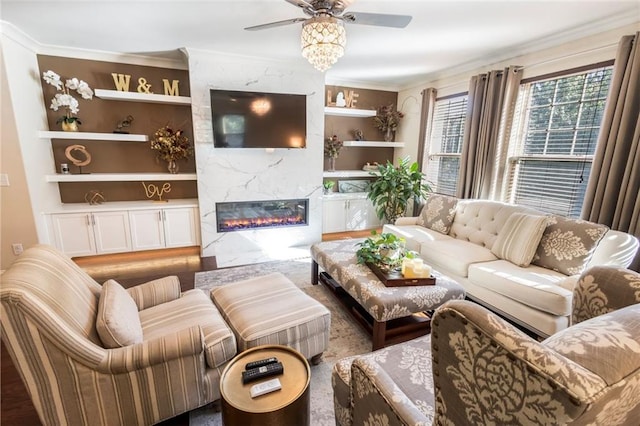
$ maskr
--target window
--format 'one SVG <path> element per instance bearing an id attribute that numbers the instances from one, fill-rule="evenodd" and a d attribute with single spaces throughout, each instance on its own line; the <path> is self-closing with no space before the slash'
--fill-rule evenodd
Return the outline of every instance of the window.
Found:
<path id="1" fill-rule="evenodd" d="M 457 185 L 465 124 L 467 101 L 468 97 L 466 93 L 436 100 L 433 117 L 427 143 L 425 167 L 426 178 L 434 192 L 455 196 Z"/>
<path id="2" fill-rule="evenodd" d="M 558 78 L 535 81 L 521 85 L 511 134 L 508 174 L 508 201 L 516 204 L 529 206 L 545 212 L 576 218 L 580 216 L 611 77 L 612 67 L 605 67 Z"/>

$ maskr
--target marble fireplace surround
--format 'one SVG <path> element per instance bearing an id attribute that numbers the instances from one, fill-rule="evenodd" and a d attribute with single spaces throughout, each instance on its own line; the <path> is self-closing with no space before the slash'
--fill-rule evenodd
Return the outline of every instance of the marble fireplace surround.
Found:
<path id="1" fill-rule="evenodd" d="M 191 48 L 185 49 L 188 59 L 196 160 L 198 195 L 201 226 L 202 256 L 216 256 L 218 267 L 223 267 L 306 256 L 310 245 L 321 240 L 322 228 L 322 210 L 321 205 L 322 185 L 324 117 L 324 76 L 312 68 L 303 58 L 284 62 L 215 53 Z M 303 94 L 307 95 L 307 147 L 303 149 L 276 149 L 271 152 L 262 149 L 214 148 L 210 100 L 210 89 L 238 90 Z M 308 224 L 304 226 L 262 228 L 232 232 L 217 232 L 216 203 L 258 200 L 285 200 L 289 199 L 308 199 Z"/>

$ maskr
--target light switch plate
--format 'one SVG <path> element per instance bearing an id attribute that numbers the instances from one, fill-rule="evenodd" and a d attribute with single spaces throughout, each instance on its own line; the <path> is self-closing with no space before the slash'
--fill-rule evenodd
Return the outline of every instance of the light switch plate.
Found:
<path id="1" fill-rule="evenodd" d="M 2 187 L 6 187 L 10 186 L 9 183 L 9 178 L 8 174 L 4 173 L 0 173 L 0 186 Z"/>

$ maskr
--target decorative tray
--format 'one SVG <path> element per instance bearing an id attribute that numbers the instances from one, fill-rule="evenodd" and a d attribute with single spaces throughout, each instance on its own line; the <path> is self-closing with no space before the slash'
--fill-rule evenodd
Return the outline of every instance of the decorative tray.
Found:
<path id="1" fill-rule="evenodd" d="M 415 286 L 422 286 L 435 285 L 437 279 L 433 276 L 426 278 L 405 278 L 400 271 L 396 270 L 385 272 L 375 265 L 371 263 L 366 263 L 366 264 L 384 285 L 388 287 Z"/>

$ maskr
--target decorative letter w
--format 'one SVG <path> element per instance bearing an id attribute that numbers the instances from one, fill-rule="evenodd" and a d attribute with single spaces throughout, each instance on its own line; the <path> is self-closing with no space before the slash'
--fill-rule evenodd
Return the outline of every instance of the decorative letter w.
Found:
<path id="1" fill-rule="evenodd" d="M 119 91 L 129 91 L 129 87 L 131 75 L 127 75 L 115 73 L 110 74 L 112 75 L 116 89 Z"/>

